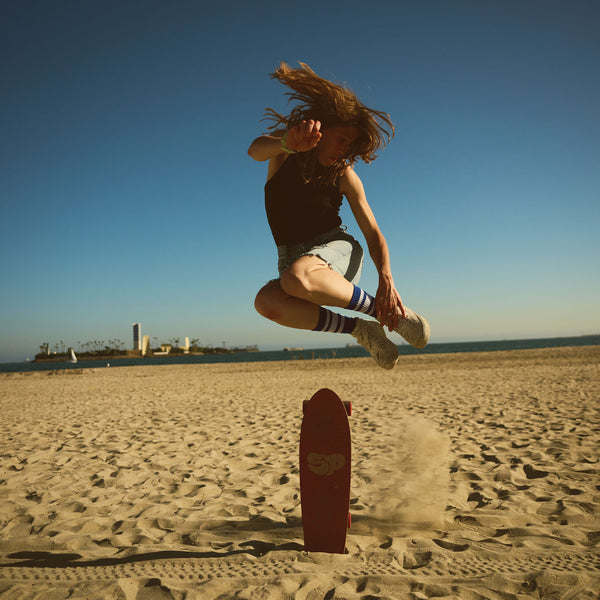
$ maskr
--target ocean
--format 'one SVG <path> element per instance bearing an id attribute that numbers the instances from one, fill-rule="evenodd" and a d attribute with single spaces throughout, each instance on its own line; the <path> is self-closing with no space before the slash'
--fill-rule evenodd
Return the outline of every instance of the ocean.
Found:
<path id="1" fill-rule="evenodd" d="M 350 347 L 309 349 L 285 351 L 266 351 L 196 356 L 177 355 L 146 358 L 123 358 L 99 360 L 82 360 L 76 363 L 62 362 L 36 362 L 0 363 L 0 373 L 62 370 L 69 369 L 96 368 L 148 365 L 230 363 L 268 361 L 331 359 L 365 357 L 370 355 L 359 345 Z M 459 353 L 546 348 L 574 346 L 600 345 L 600 335 L 551 338 L 510 340 L 445 343 L 431 343 L 425 349 L 417 350 L 407 344 L 398 346 L 400 355 Z"/>

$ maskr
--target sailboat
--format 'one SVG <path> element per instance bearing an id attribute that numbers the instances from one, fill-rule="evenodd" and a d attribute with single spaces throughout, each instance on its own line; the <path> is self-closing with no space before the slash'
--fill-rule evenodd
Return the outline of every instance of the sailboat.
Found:
<path id="1" fill-rule="evenodd" d="M 71 357 L 69 361 L 67 362 L 73 363 L 77 363 L 78 361 L 78 360 L 74 351 L 73 348 L 70 348 L 70 355 Z"/>

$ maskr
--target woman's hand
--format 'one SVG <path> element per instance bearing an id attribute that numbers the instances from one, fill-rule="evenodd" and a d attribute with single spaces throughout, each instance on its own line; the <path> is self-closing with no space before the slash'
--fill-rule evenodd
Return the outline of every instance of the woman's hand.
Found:
<path id="1" fill-rule="evenodd" d="M 318 143 L 322 135 L 320 132 L 321 125 L 320 121 L 308 120 L 310 121 L 303 121 L 288 130 L 286 138 L 286 146 L 291 150 L 299 152 L 305 152 L 313 149 Z"/>
<path id="2" fill-rule="evenodd" d="M 394 285 L 392 277 L 380 277 L 379 285 L 376 296 L 376 312 L 377 318 L 382 326 L 387 326 L 389 331 L 393 331 L 398 325 L 399 319 L 407 317 L 402 303 L 401 298 Z"/>

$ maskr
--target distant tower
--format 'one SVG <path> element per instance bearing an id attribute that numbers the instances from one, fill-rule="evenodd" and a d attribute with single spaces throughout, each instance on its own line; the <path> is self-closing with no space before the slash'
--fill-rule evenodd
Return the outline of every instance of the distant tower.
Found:
<path id="1" fill-rule="evenodd" d="M 151 356 L 152 352 L 150 346 L 149 336 L 148 335 L 144 335 L 142 341 L 142 356 Z"/>
<path id="2" fill-rule="evenodd" d="M 141 327 L 140 323 L 133 323 L 133 350 L 142 350 L 142 344 Z"/>

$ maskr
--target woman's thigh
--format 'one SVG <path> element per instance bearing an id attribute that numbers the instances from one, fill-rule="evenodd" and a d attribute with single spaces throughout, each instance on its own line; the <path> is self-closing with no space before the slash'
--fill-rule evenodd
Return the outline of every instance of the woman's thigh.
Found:
<path id="1" fill-rule="evenodd" d="M 290 267 L 294 262 L 303 257 L 313 255 L 318 257 L 322 260 L 333 270 L 352 283 L 358 283 L 361 274 L 364 254 L 360 245 L 351 235 L 343 234 L 337 238 L 310 247 L 301 245 L 291 248 L 279 248 L 279 270 L 280 274 Z"/>

